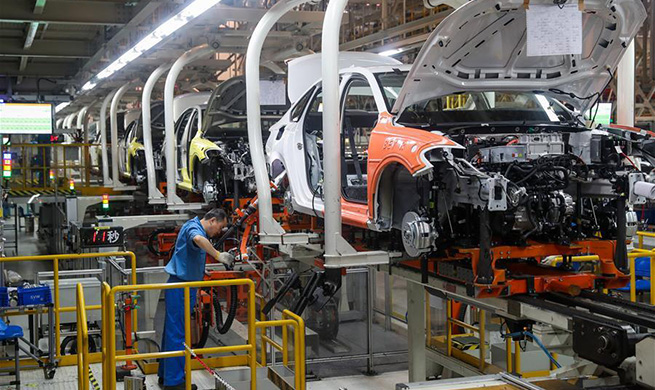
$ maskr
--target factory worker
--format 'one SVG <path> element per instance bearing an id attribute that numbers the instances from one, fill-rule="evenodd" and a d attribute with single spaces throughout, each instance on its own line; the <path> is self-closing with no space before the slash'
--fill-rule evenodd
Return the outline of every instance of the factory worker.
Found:
<path id="1" fill-rule="evenodd" d="M 209 239 L 219 236 L 228 223 L 225 211 L 221 209 L 213 209 L 205 214 L 202 219 L 196 217 L 186 222 L 178 233 L 172 257 L 164 269 L 169 275 L 168 283 L 176 283 L 203 280 L 205 270 L 206 254 L 222 263 L 231 266 L 235 258 L 227 252 L 220 252 L 212 246 Z M 166 289 L 165 294 L 165 320 L 161 351 L 175 351 L 184 350 L 185 333 L 184 328 L 184 289 Z M 159 372 L 159 383 L 164 385 L 164 390 L 185 390 L 185 357 L 179 357 L 160 359 Z M 191 308 L 195 305 L 196 297 L 196 288 L 190 290 Z"/>

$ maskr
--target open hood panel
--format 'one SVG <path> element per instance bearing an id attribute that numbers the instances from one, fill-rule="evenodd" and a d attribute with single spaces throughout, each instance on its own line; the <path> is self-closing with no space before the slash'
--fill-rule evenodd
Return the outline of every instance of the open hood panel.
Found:
<path id="1" fill-rule="evenodd" d="M 436 27 L 422 48 L 405 82 L 393 109 L 394 114 L 401 112 L 410 105 L 431 98 L 466 91 L 538 91 L 569 103 L 581 111 L 588 109 L 596 99 L 580 99 L 552 91 L 559 90 L 584 98 L 602 91 L 609 80 L 626 48 L 634 37 L 646 17 L 646 12 L 640 0 L 584 0 L 584 8 L 582 16 L 582 55 L 527 56 L 526 37 L 526 11 L 521 0 L 475 0 L 467 3 L 453 12 Z M 552 0 L 531 0 L 529 5 L 554 5 Z"/>

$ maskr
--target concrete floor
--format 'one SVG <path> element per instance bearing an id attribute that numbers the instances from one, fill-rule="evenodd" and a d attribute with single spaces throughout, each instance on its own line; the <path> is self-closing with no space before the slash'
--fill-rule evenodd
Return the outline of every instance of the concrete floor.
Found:
<path id="1" fill-rule="evenodd" d="M 394 389 L 396 383 L 402 383 L 407 381 L 407 371 L 402 371 L 384 373 L 373 377 L 359 376 L 340 376 L 307 383 L 307 390 L 365 390 Z M 55 390 L 69 390 L 77 388 L 77 367 L 60 367 L 52 380 L 45 380 L 41 370 L 22 370 L 21 389 Z M 200 390 L 207 390 L 214 389 L 214 380 L 209 374 L 203 371 L 196 371 L 192 372 L 193 381 Z M 146 379 L 146 390 L 160 390 L 156 376 L 150 374 Z M 0 390 L 14 390 L 15 386 L 5 384 L 14 377 L 2 376 L 0 380 Z M 100 364 L 94 364 L 91 369 L 96 379 L 101 377 Z M 117 383 L 116 390 L 124 390 L 124 383 Z"/>

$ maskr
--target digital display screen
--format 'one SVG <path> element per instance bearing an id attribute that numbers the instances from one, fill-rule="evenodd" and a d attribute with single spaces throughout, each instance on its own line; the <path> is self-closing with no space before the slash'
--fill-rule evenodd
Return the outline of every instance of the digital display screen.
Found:
<path id="1" fill-rule="evenodd" d="M 22 103 L 0 103 L 0 134 L 52 134 L 54 123 L 53 107 L 52 104 Z"/>
<path id="2" fill-rule="evenodd" d="M 80 230 L 80 236 L 81 246 L 86 248 L 95 247 L 104 247 L 123 246 L 124 242 L 123 227 L 82 227 Z"/>

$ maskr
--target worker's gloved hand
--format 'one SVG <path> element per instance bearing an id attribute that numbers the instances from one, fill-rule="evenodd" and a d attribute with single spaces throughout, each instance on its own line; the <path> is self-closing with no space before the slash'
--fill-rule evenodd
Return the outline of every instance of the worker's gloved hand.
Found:
<path id="1" fill-rule="evenodd" d="M 235 260 L 235 256 L 228 252 L 221 252 L 219 255 L 218 261 L 223 264 L 228 268 L 232 268 Z"/>

